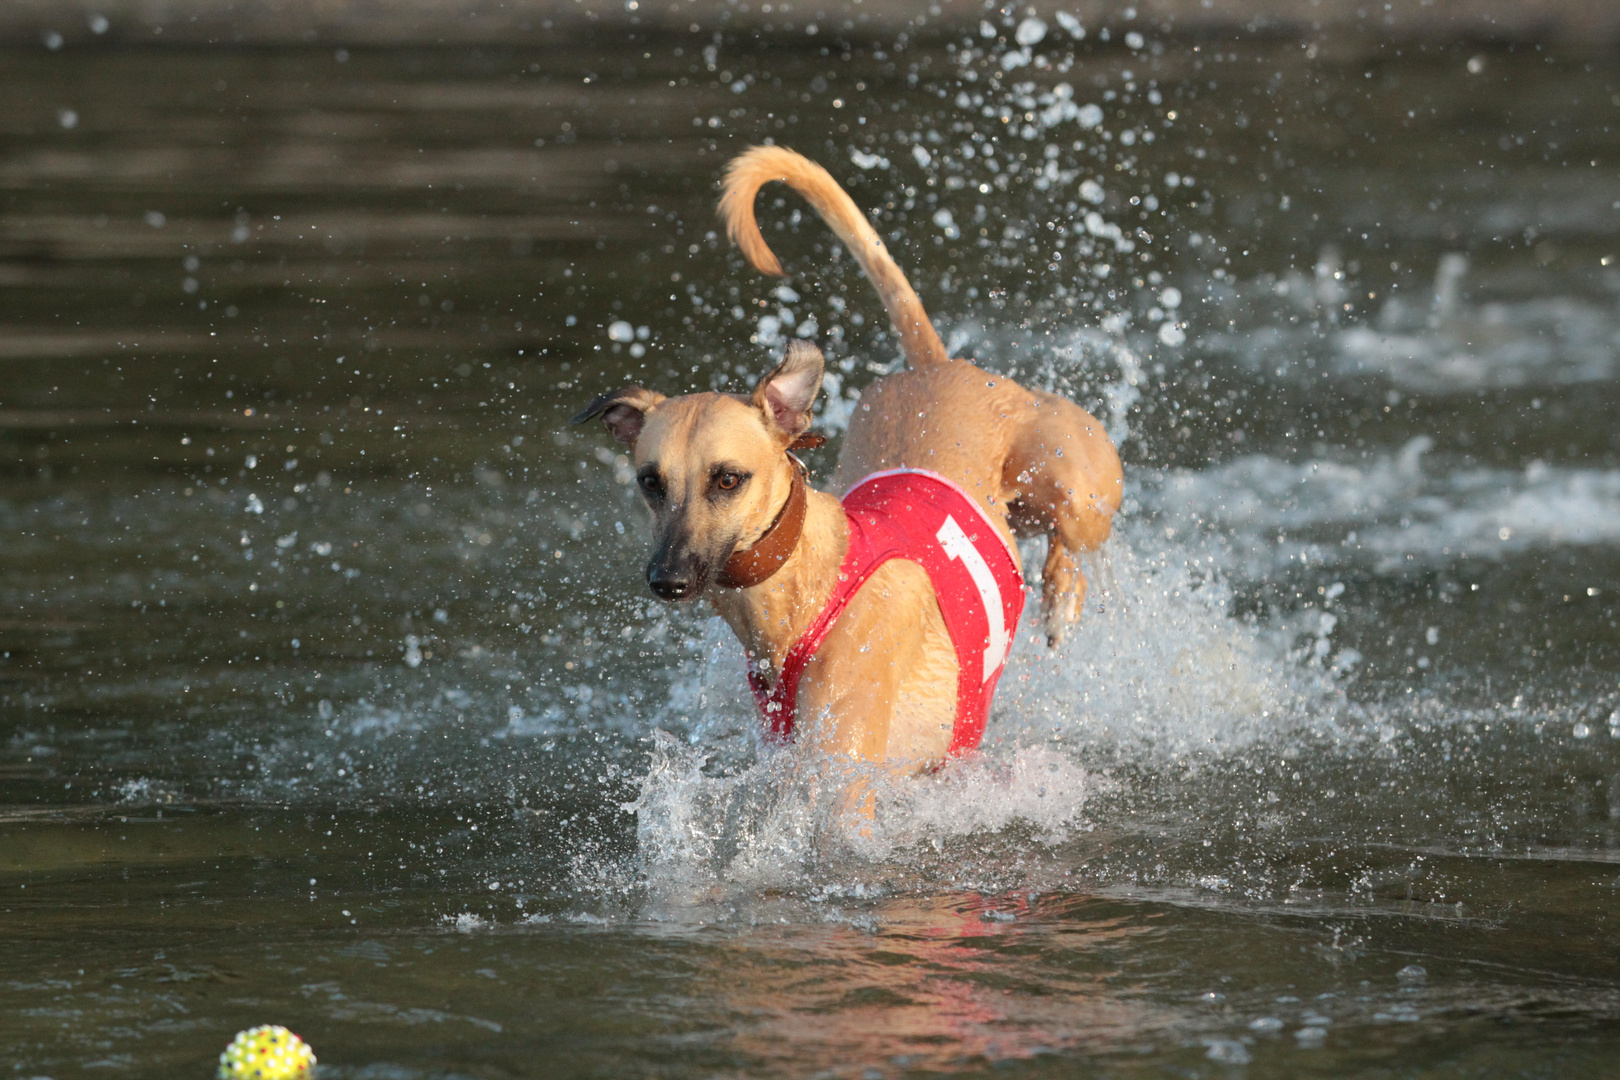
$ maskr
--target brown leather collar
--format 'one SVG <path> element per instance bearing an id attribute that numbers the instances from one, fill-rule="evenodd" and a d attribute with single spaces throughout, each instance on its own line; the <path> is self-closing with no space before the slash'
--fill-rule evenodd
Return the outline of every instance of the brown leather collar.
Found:
<path id="1" fill-rule="evenodd" d="M 807 499 L 803 465 L 789 453 L 794 468 L 788 499 L 771 524 L 751 547 L 733 552 L 714 579 L 722 587 L 738 589 L 748 588 L 766 581 L 784 564 L 800 540 L 806 514 Z"/>

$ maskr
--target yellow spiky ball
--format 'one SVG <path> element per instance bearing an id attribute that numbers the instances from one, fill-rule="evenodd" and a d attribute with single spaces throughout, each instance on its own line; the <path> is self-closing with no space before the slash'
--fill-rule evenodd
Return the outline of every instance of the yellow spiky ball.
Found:
<path id="1" fill-rule="evenodd" d="M 220 1056 L 218 1074 L 219 1080 L 305 1080 L 313 1075 L 316 1058 L 310 1047 L 297 1035 L 280 1025 L 264 1025 L 239 1032 Z"/>

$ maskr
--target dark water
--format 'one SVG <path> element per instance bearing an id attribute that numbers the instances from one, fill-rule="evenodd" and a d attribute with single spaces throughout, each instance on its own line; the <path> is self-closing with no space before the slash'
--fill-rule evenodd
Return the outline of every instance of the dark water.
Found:
<path id="1" fill-rule="evenodd" d="M 1354 56 L 1300 44 L 1074 39 L 1056 23 L 1026 51 L 1013 34 L 858 44 L 818 38 L 560 41 L 553 50 L 40 50 L 0 55 L 11 106 L 0 114 L 0 1044 L 15 1076 L 203 1076 L 236 1029 L 276 1021 L 303 1033 L 334 1077 L 1090 1075 L 1149 1076 L 1609 1076 L 1620 1056 L 1620 426 L 1620 79 L 1612 62 L 1548 52 L 1407 47 Z M 1131 495 L 1078 634 L 1060 655 L 1020 641 L 981 758 L 885 796 L 876 837 L 843 842 L 756 757 L 734 644 L 699 610 L 662 608 L 643 594 L 639 511 L 607 439 L 565 427 L 579 403 L 630 376 L 672 390 L 746 385 L 786 334 L 816 337 L 833 361 L 826 426 L 896 351 L 871 291 L 798 202 L 766 192 L 759 212 L 792 277 L 786 291 L 747 272 L 713 232 L 714 179 L 730 153 L 768 137 L 822 159 L 876 217 L 955 350 L 1093 407 L 1122 442 Z"/>

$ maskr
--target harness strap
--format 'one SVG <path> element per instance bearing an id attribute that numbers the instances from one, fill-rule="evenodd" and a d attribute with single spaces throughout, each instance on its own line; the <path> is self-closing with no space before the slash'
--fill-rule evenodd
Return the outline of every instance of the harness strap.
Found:
<path id="1" fill-rule="evenodd" d="M 797 689 L 803 670 L 861 586 L 893 553 L 878 561 L 866 560 L 859 523 L 846 512 L 845 517 L 850 529 L 850 540 L 832 592 L 821 611 L 787 653 L 775 684 L 767 687 L 755 666 L 749 664 L 748 675 L 751 688 L 766 722 L 768 736 L 774 741 L 785 743 L 792 740 L 796 719 Z"/>

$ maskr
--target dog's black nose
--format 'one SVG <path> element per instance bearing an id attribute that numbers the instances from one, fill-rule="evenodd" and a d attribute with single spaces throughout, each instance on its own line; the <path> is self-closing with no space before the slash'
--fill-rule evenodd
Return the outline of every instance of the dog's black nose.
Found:
<path id="1" fill-rule="evenodd" d="M 656 567 L 649 568 L 647 577 L 649 586 L 652 592 L 661 599 L 672 601 L 679 601 L 693 597 L 700 591 L 697 583 L 690 575 Z"/>
<path id="2" fill-rule="evenodd" d="M 673 528 L 660 541 L 646 568 L 646 578 L 652 592 L 661 599 L 671 601 L 682 601 L 695 599 L 703 592 L 708 576 L 705 562 L 691 547 L 684 532 Z"/>

